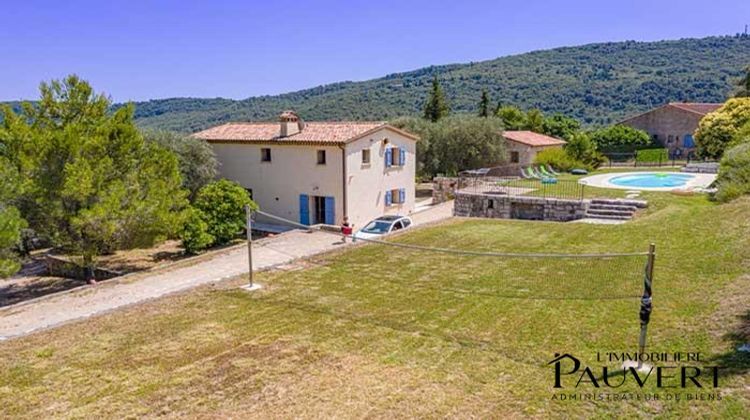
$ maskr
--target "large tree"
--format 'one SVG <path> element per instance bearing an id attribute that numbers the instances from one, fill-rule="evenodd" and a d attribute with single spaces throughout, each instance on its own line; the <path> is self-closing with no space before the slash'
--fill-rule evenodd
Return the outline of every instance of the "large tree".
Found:
<path id="1" fill-rule="evenodd" d="M 536 133 L 543 133 L 544 129 L 544 123 L 545 119 L 543 113 L 538 109 L 534 108 L 527 112 L 525 121 L 526 123 L 525 129 L 532 131 Z"/>
<path id="2" fill-rule="evenodd" d="M 496 111 L 496 115 L 501 121 L 505 130 L 525 130 L 527 126 L 526 114 L 518 108 L 513 106 L 500 106 Z"/>
<path id="3" fill-rule="evenodd" d="M 581 130 L 581 125 L 579 121 L 575 119 L 559 113 L 557 113 L 549 117 L 545 118 L 543 124 L 543 134 L 567 140 L 577 133 Z"/>
<path id="4" fill-rule="evenodd" d="M 14 167 L 10 163 L 6 158 L 0 155 L 0 278 L 6 277 L 16 272 L 19 268 L 19 263 L 15 249 L 20 240 L 21 234 L 21 229 L 26 226 L 25 221 L 20 217 L 20 213 L 13 205 L 19 194 L 20 181 Z"/>
<path id="5" fill-rule="evenodd" d="M 119 249 L 152 245 L 156 240 L 177 233 L 181 224 L 187 192 L 182 189 L 177 158 L 169 151 L 153 143 L 146 143 L 133 122 L 133 107 L 128 105 L 110 113 L 110 102 L 104 95 L 96 94 L 88 83 L 74 75 L 63 80 L 40 84 L 41 98 L 35 106 L 26 104 L 18 115 L 5 107 L 2 118 L 6 121 L 2 138 L 9 159 L 25 183 L 18 206 L 34 230 L 52 239 L 54 244 L 78 256 L 89 277 L 93 274 L 94 260 L 96 256 Z"/>
<path id="6" fill-rule="evenodd" d="M 701 120 L 695 134 L 695 141 L 697 148 L 698 155 L 705 158 L 713 159 L 717 159 L 721 157 L 726 149 L 737 142 L 743 139 L 738 139 L 738 134 L 741 133 L 744 125 L 750 123 L 750 98 L 731 98 L 722 107 L 715 111 L 704 116 Z"/>
<path id="7" fill-rule="evenodd" d="M 503 123 L 496 117 L 487 118 L 468 116 L 453 116 L 441 120 L 436 123 L 418 122 L 409 118 L 402 118 L 392 122 L 395 126 L 404 128 L 419 135 L 421 139 L 419 143 L 425 143 L 426 148 L 419 144 L 417 157 L 421 175 L 430 177 L 439 174 L 454 175 L 463 170 L 492 166 L 502 164 L 505 160 L 505 143 L 502 137 Z"/>
<path id="8" fill-rule="evenodd" d="M 432 122 L 436 122 L 449 115 L 450 109 L 448 105 L 444 94 L 437 75 L 435 75 L 432 82 L 432 87 L 424 107 L 424 118 Z"/>
<path id="9" fill-rule="evenodd" d="M 146 141 L 155 143 L 173 152 L 178 158 L 183 185 L 190 193 L 191 199 L 203 187 L 215 179 L 217 172 L 218 163 L 211 147 L 206 141 L 184 134 L 161 130 L 148 130 L 143 133 Z"/>

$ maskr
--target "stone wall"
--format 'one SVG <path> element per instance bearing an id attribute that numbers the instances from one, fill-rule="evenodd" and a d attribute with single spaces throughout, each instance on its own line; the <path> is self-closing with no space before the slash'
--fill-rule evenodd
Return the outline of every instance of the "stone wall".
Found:
<path id="1" fill-rule="evenodd" d="M 84 268 L 72 261 L 61 257 L 46 255 L 44 259 L 48 275 L 58 277 L 70 278 L 80 280 L 86 280 Z M 105 280 L 120 276 L 122 275 L 122 273 L 111 270 L 100 268 L 94 268 L 94 278 L 97 280 Z"/>
<path id="2" fill-rule="evenodd" d="M 681 109 L 671 106 L 664 106 L 621 122 L 621 124 L 645 131 L 653 138 L 655 137 L 657 141 L 665 147 L 669 149 L 670 156 L 686 157 L 694 148 L 686 147 L 685 142 L 685 137 L 693 135 L 703 115 Z"/>
<path id="3" fill-rule="evenodd" d="M 466 185 L 466 178 L 450 177 L 436 177 L 433 179 L 432 198 L 432 204 L 438 204 L 453 199 L 457 189 L 464 188 Z"/>
<path id="4" fill-rule="evenodd" d="M 585 217 L 589 204 L 589 200 L 575 200 L 522 196 L 512 196 L 460 192 L 455 195 L 453 216 L 535 220 L 558 221 L 568 221 L 580 219 Z"/>

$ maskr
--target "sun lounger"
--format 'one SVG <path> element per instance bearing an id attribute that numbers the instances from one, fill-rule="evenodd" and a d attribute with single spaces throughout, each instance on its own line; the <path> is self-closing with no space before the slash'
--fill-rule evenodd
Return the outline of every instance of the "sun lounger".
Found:
<path id="1" fill-rule="evenodd" d="M 546 165 L 547 170 L 552 174 L 556 176 L 559 176 L 560 174 L 559 172 L 555 171 L 553 167 L 550 165 Z"/>

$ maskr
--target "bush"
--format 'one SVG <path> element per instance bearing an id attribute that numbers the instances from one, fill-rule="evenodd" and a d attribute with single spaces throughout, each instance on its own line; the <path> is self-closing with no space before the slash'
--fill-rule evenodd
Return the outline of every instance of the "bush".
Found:
<path id="1" fill-rule="evenodd" d="M 737 198 L 743 195 L 750 194 L 750 143 L 744 143 L 727 150 L 720 164 L 719 174 L 717 180 L 718 190 L 716 196 L 717 201 L 727 202 Z"/>
<path id="2" fill-rule="evenodd" d="M 648 146 L 652 144 L 651 138 L 646 132 L 622 125 L 615 125 L 590 132 L 591 138 L 596 145 L 598 150 L 606 152 L 631 152 Z"/>
<path id="3" fill-rule="evenodd" d="M 698 156 L 711 159 L 717 159 L 721 157 L 725 150 L 735 142 L 744 125 L 750 123 L 750 98 L 734 98 L 729 100 L 720 108 L 714 112 L 708 114 L 704 117 L 701 120 L 695 134 L 695 140 Z"/>
<path id="4" fill-rule="evenodd" d="M 254 211 L 258 207 L 250 198 L 248 192 L 237 183 L 227 180 L 220 180 L 207 185 L 198 192 L 193 206 L 200 211 L 200 217 L 207 225 L 206 232 L 214 238 L 213 243 L 219 245 L 229 242 L 245 229 L 245 206 L 249 205 Z"/>
<path id="5" fill-rule="evenodd" d="M 199 210 L 195 208 L 191 208 L 187 211 L 184 225 L 179 237 L 182 241 L 182 246 L 188 254 L 195 254 L 211 246 L 215 242 L 215 238 L 208 232 L 208 225 L 205 221 L 205 215 Z"/>
<path id="6" fill-rule="evenodd" d="M 582 163 L 588 167 L 595 168 L 601 165 L 605 160 L 604 156 L 597 151 L 596 145 L 586 133 L 578 132 L 576 133 L 570 134 L 568 142 L 564 149 L 566 154 L 574 161 Z"/>
<path id="7" fill-rule="evenodd" d="M 637 151 L 636 158 L 636 162 L 643 163 L 651 163 L 666 162 L 669 160 L 668 149 L 664 148 L 659 148 L 657 149 L 642 149 Z"/>
<path id="8" fill-rule="evenodd" d="M 565 150 L 557 148 L 550 148 L 537 153 L 535 160 L 535 164 L 540 165 L 549 165 L 560 171 L 567 172 L 573 169 L 580 168 L 588 170 L 593 170 L 593 166 L 587 164 L 578 160 L 574 159 L 565 152 Z"/>

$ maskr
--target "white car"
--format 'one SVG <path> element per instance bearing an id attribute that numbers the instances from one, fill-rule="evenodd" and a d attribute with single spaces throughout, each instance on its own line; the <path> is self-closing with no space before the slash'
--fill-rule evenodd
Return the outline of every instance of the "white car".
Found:
<path id="1" fill-rule="evenodd" d="M 371 221 L 363 228 L 354 234 L 354 239 L 376 239 L 384 235 L 400 230 L 408 228 L 412 225 L 412 221 L 408 216 L 388 215 L 379 217 Z"/>

